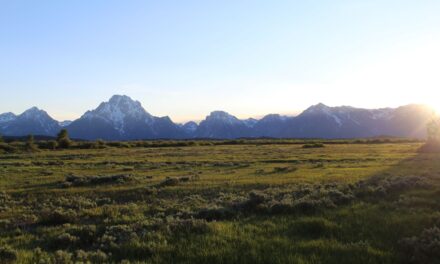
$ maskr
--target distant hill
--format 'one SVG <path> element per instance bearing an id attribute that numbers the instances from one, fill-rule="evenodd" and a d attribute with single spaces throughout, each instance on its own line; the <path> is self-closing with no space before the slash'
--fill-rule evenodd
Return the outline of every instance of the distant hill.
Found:
<path id="1" fill-rule="evenodd" d="M 115 95 L 107 102 L 101 103 L 96 109 L 88 111 L 80 118 L 76 120 L 59 122 L 53 119 L 44 111 L 34 107 L 17 116 L 12 113 L 0 114 L 0 134 L 7 136 L 24 136 L 30 134 L 46 136 L 54 136 L 62 128 L 66 128 L 72 137 L 91 140 L 99 139 L 110 140 L 163 139 L 203 138 L 220 139 L 249 138 L 261 137 L 274 138 L 352 138 L 381 136 L 422 138 L 426 136 L 426 125 L 435 115 L 432 109 L 423 105 L 408 105 L 396 108 L 370 109 L 364 109 L 347 106 L 330 107 L 321 103 L 310 107 L 297 116 L 293 117 L 271 114 L 259 119 L 249 119 L 243 120 L 223 111 L 214 111 L 198 124 L 194 122 L 189 122 L 185 124 L 176 124 L 168 117 L 157 117 L 150 114 L 142 107 L 141 103 L 123 95 Z"/>

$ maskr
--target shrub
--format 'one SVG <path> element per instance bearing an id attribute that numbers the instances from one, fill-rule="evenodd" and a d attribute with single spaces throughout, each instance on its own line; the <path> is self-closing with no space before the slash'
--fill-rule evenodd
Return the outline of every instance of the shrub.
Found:
<path id="1" fill-rule="evenodd" d="M 294 201 L 293 206 L 295 212 L 300 213 L 308 214 L 309 213 L 314 213 L 323 208 L 334 208 L 335 204 L 327 197 L 318 198 L 308 197 L 304 197 L 304 198 Z"/>
<path id="2" fill-rule="evenodd" d="M 114 242 L 118 243 L 116 244 L 126 243 L 130 242 L 134 240 L 137 240 L 138 238 L 137 234 L 134 231 L 131 226 L 127 225 L 118 225 L 114 226 L 111 226 L 107 228 L 105 233 L 104 233 L 103 237 L 109 237 L 114 238 Z"/>
<path id="3" fill-rule="evenodd" d="M 88 254 L 88 260 L 92 262 L 93 263 L 108 263 L 108 258 L 107 254 L 100 250 L 96 250 L 98 251 L 90 252 Z"/>
<path id="4" fill-rule="evenodd" d="M 82 250 L 77 250 L 75 253 L 75 259 L 76 263 L 80 262 L 81 263 L 109 263 L 107 254 L 103 252 L 100 250 L 87 252 Z"/>
<path id="5" fill-rule="evenodd" d="M 57 250 L 59 251 L 56 251 L 53 257 L 52 262 L 52 263 L 57 264 L 68 264 L 72 263 L 72 254 L 66 251 L 61 250 Z"/>
<path id="6" fill-rule="evenodd" d="M 164 180 L 159 183 L 158 182 L 158 187 L 173 186 L 180 184 L 178 183 L 188 182 L 195 179 L 197 179 L 200 177 L 197 175 L 195 176 L 191 176 L 173 177 L 166 177 Z"/>
<path id="7" fill-rule="evenodd" d="M 68 135 L 68 133 L 66 129 L 63 129 L 58 133 L 57 138 L 57 142 L 59 147 L 62 148 L 68 148 L 70 147 L 72 143 Z"/>
<path id="8" fill-rule="evenodd" d="M 296 221 L 289 227 L 289 231 L 294 235 L 298 235 L 302 237 L 316 238 L 325 237 L 329 237 L 336 233 L 337 229 L 339 228 L 338 225 L 324 218 L 310 217 L 312 218 L 302 218 Z"/>
<path id="9" fill-rule="evenodd" d="M 59 149 L 60 148 L 65 149 L 69 148 L 72 144 L 71 140 L 67 139 L 61 139 L 57 141 Z"/>
<path id="10" fill-rule="evenodd" d="M 11 225 L 11 221 L 7 219 L 0 219 L 0 229 L 4 229 L 9 227 Z"/>
<path id="11" fill-rule="evenodd" d="M 202 234 L 207 233 L 210 229 L 208 223 L 203 219 L 189 219 L 185 220 L 181 220 L 170 223 L 169 228 L 170 226 L 170 230 L 174 232 L 178 232 L 190 234 Z"/>
<path id="12" fill-rule="evenodd" d="M 5 204 L 11 200 L 11 196 L 5 192 L 3 191 L 1 192 L 0 193 L 0 204 Z"/>
<path id="13" fill-rule="evenodd" d="M 292 213 L 293 211 L 293 207 L 291 202 L 284 201 L 278 202 L 272 202 L 269 206 L 269 212 L 272 214 L 283 214 Z"/>
<path id="14" fill-rule="evenodd" d="M 97 230 L 95 225 L 82 225 L 84 226 L 77 227 L 70 230 L 68 232 L 78 238 L 79 238 L 79 241 L 78 241 L 81 245 L 82 246 L 86 247 L 92 245 L 96 239 L 98 235 Z"/>
<path id="15" fill-rule="evenodd" d="M 170 186 L 174 186 L 179 184 L 180 181 L 179 178 L 173 177 L 168 177 L 161 182 L 159 184 L 160 187 Z"/>
<path id="16" fill-rule="evenodd" d="M 440 263 L 440 229 L 437 227 L 433 227 L 424 230 L 419 236 L 415 236 L 410 238 L 406 238 L 401 241 L 402 248 L 402 252 L 404 256 L 404 260 L 410 263 L 420 264 L 429 263 Z"/>
<path id="17" fill-rule="evenodd" d="M 293 172 L 297 170 L 297 168 L 295 167 L 275 167 L 273 170 L 274 173 L 284 173 Z"/>
<path id="18" fill-rule="evenodd" d="M 8 246 L 0 246 L 0 263 L 12 263 L 16 261 L 17 259 L 17 255 L 16 251 L 12 249 Z"/>
<path id="19" fill-rule="evenodd" d="M 314 143 L 310 144 L 306 144 L 301 147 L 306 149 L 310 148 L 321 148 L 325 147 L 325 145 L 321 143 Z"/>
<path id="20" fill-rule="evenodd" d="M 25 147 L 26 151 L 33 152 L 38 150 L 38 148 L 36 144 L 35 145 L 34 137 L 33 135 L 29 135 L 25 144 Z"/>
<path id="21" fill-rule="evenodd" d="M 254 191 L 249 193 L 249 197 L 248 200 L 247 200 L 241 204 L 239 204 L 237 209 L 243 209 L 249 211 L 253 211 L 255 210 L 268 200 L 268 196 L 265 194 L 260 192 L 256 192 Z"/>
<path id="22" fill-rule="evenodd" d="M 72 247 L 78 242 L 79 238 L 68 233 L 64 233 L 60 235 L 57 238 L 52 241 L 51 242 L 53 248 L 59 248 L 64 249 Z"/>
<path id="23" fill-rule="evenodd" d="M 75 252 L 75 261 L 77 262 L 86 263 L 88 261 L 89 255 L 86 251 L 82 250 L 78 250 L 76 251 Z"/>
<path id="24" fill-rule="evenodd" d="M 51 263 L 51 261 L 49 256 L 50 255 L 45 252 L 41 250 L 42 249 L 38 247 L 34 249 L 32 253 L 32 257 L 30 263 L 41 264 Z"/>
<path id="25" fill-rule="evenodd" d="M 206 221 L 223 220 L 231 219 L 231 218 L 235 217 L 236 213 L 232 210 L 228 208 L 220 207 L 215 207 L 213 208 L 206 208 L 199 211 L 196 216 L 199 219 L 205 219 Z"/>
<path id="26" fill-rule="evenodd" d="M 426 152 L 430 153 L 431 152 L 440 152 L 440 119 L 436 119 L 432 120 L 427 126 L 427 134 L 428 138 L 426 143 L 419 149 L 419 152 Z"/>
<path id="27" fill-rule="evenodd" d="M 72 175 L 67 175 L 65 179 L 65 182 L 61 183 L 61 187 L 80 186 L 94 185 L 109 184 L 117 184 L 124 183 L 130 181 L 134 179 L 133 175 L 129 174 L 122 174 L 120 175 L 97 176 L 86 176 L 84 177 Z"/>
<path id="28" fill-rule="evenodd" d="M 353 191 L 357 197 L 383 197 L 384 195 L 396 193 L 415 188 L 430 188 L 431 186 L 424 178 L 416 176 L 408 177 L 386 177 L 379 175 L 366 180 L 359 181 L 354 187 Z"/>
<path id="29" fill-rule="evenodd" d="M 73 223 L 75 222 L 77 217 L 75 212 L 70 210 L 66 211 L 64 211 L 60 209 L 55 209 L 57 210 L 49 211 L 43 211 L 40 216 L 38 223 L 42 225 L 61 225 L 67 223 Z"/>
<path id="30" fill-rule="evenodd" d="M 10 144 L 6 143 L 0 143 L 0 151 L 2 151 L 8 153 L 14 153 L 18 152 L 18 148 Z"/>
<path id="31" fill-rule="evenodd" d="M 58 146 L 58 142 L 54 140 L 49 140 L 51 141 L 48 141 L 46 145 L 47 145 L 47 148 L 53 150 L 57 148 Z"/>
<path id="32" fill-rule="evenodd" d="M 345 193 L 339 190 L 335 189 L 332 189 L 328 191 L 327 194 L 334 204 L 339 205 L 346 204 L 350 202 L 354 199 L 354 195 L 350 192 Z"/>
<path id="33" fill-rule="evenodd" d="M 102 140 L 99 139 L 99 140 L 92 142 L 82 142 L 77 144 L 76 147 L 80 149 L 102 149 L 106 148 L 107 144 Z"/>
<path id="34" fill-rule="evenodd" d="M 184 176 L 179 178 L 178 178 L 180 182 L 187 182 L 191 180 L 191 177 L 189 176 Z"/>
<path id="35" fill-rule="evenodd" d="M 99 139 L 95 141 L 95 148 L 104 148 L 106 147 L 106 143 L 101 139 Z"/>

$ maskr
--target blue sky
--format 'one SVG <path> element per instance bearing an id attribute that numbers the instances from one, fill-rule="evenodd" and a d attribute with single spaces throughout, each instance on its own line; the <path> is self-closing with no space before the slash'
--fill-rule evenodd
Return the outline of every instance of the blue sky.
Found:
<path id="1" fill-rule="evenodd" d="M 426 103 L 440 109 L 440 104 L 435 95 L 440 88 L 440 1 L 371 0 L 285 1 L 233 0 L 211 1 L 138 1 L 84 0 L 66 1 L 0 0 L 0 112 L 10 111 L 20 113 L 35 104 L 57 119 L 73 119 L 94 108 L 114 94 L 125 94 L 140 101 L 149 113 L 156 115 L 169 115 L 174 121 L 200 120 L 212 110 L 224 110 L 243 118 L 271 113 L 293 114 L 310 105 L 322 102 L 331 105 L 350 105 L 370 108 L 401 105 L 411 103 Z"/>

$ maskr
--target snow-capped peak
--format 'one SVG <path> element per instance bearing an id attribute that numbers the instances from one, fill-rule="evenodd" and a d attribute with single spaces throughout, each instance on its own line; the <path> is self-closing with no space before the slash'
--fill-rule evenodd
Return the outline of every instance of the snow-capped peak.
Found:
<path id="1" fill-rule="evenodd" d="M 331 109 L 332 108 L 322 103 L 318 103 L 318 104 L 311 106 L 303 112 L 306 113 L 310 114 L 323 113 L 328 113 Z"/>
<path id="2" fill-rule="evenodd" d="M 371 118 L 375 120 L 387 120 L 391 119 L 395 110 L 396 109 L 388 108 L 382 108 L 384 109 L 379 109 L 369 110 L 371 114 Z"/>
<path id="3" fill-rule="evenodd" d="M 17 116 L 14 114 L 10 112 L 5 113 L 1 114 L 0 115 L 0 123 L 5 123 L 16 119 Z"/>
<path id="4" fill-rule="evenodd" d="M 319 103 L 319 104 L 311 106 L 303 112 L 303 115 L 324 115 L 334 120 L 338 125 L 338 126 L 342 126 L 342 123 L 341 118 L 339 115 L 341 114 L 345 114 L 343 110 L 340 114 L 340 112 L 337 107 L 332 108 L 322 103 Z M 343 107 L 339 108 L 341 110 L 342 108 Z"/>
<path id="5" fill-rule="evenodd" d="M 182 127 L 186 132 L 191 133 L 192 133 L 196 131 L 198 127 L 198 124 L 197 123 L 193 121 L 190 121 L 182 125 Z"/>
<path id="6" fill-rule="evenodd" d="M 209 116 L 206 117 L 206 120 L 215 121 L 220 121 L 231 124 L 240 122 L 240 120 L 234 116 L 231 115 L 226 112 L 222 111 L 212 111 Z"/>
<path id="7" fill-rule="evenodd" d="M 116 129 L 122 133 L 124 133 L 125 122 L 129 119 L 138 122 L 143 122 L 148 124 L 154 121 L 154 118 L 148 113 L 144 109 L 139 101 L 132 100 L 130 97 L 123 95 L 113 95 L 108 102 L 101 103 L 98 108 L 92 111 L 89 111 L 84 114 L 83 118 L 100 118 L 113 125 Z"/>
<path id="8" fill-rule="evenodd" d="M 278 114 L 269 114 L 265 116 L 259 121 L 269 122 L 267 121 L 285 121 L 289 119 L 289 116 L 286 116 Z"/>
<path id="9" fill-rule="evenodd" d="M 59 129 L 58 122 L 49 116 L 47 112 L 36 107 L 32 107 L 21 114 L 17 116 L 11 113 L 7 113 L 0 115 L 0 119 L 1 127 L 3 130 L 2 134 L 17 135 L 33 134 L 38 135 L 52 135 L 56 134 Z"/>
<path id="10" fill-rule="evenodd" d="M 41 112 L 42 110 L 41 111 L 38 107 L 34 106 L 35 107 L 32 107 L 23 112 L 22 115 L 26 115 L 37 114 Z"/>
<path id="11" fill-rule="evenodd" d="M 18 118 L 23 119 L 31 119 L 38 120 L 51 119 L 51 117 L 45 111 L 40 109 L 36 107 L 33 107 L 25 111 L 20 115 L 19 114 Z"/>
<path id="12" fill-rule="evenodd" d="M 250 118 L 243 120 L 244 124 L 248 127 L 251 128 L 255 126 L 255 125 L 258 121 L 258 120 L 253 118 Z"/>

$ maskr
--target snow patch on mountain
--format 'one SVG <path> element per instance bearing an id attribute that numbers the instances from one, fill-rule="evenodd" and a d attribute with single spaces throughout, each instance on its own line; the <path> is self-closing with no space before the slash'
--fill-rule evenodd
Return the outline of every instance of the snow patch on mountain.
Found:
<path id="1" fill-rule="evenodd" d="M 57 123 L 62 127 L 66 127 L 72 123 L 74 121 L 66 120 L 65 121 L 61 121 Z"/>
<path id="2" fill-rule="evenodd" d="M 17 117 L 16 115 L 10 112 L 8 112 L 6 113 L 0 114 L 0 123 L 4 123 L 12 121 L 16 119 Z"/>
<path id="3" fill-rule="evenodd" d="M 49 116 L 47 112 L 36 107 L 32 107 L 24 112 L 20 115 L 18 116 L 16 120 L 22 122 L 31 121 L 38 124 L 42 128 L 49 134 L 49 133 L 55 129 L 58 124 L 58 122 L 53 119 Z"/>
<path id="4" fill-rule="evenodd" d="M 226 112 L 222 111 L 212 111 L 209 116 L 206 117 L 206 121 L 217 121 L 222 122 L 232 125 L 235 124 L 243 122 L 237 118 L 236 117 L 231 115 Z"/>
<path id="5" fill-rule="evenodd" d="M 302 113 L 305 115 L 323 115 L 328 117 L 334 120 L 338 125 L 338 126 L 342 126 L 343 123 L 342 123 L 341 119 L 338 115 L 337 109 L 335 109 L 326 105 L 322 103 L 318 104 L 310 107 Z M 346 111 L 342 111 L 343 114 Z"/>
<path id="6" fill-rule="evenodd" d="M 392 118 L 394 110 L 396 109 L 389 108 L 385 108 L 383 109 L 379 109 L 369 110 L 371 114 L 372 119 L 377 120 L 389 120 Z"/>
<path id="7" fill-rule="evenodd" d="M 251 118 L 247 118 L 249 119 L 242 120 L 247 127 L 252 128 L 255 126 L 258 121 L 257 119 Z"/>
<path id="8" fill-rule="evenodd" d="M 88 119 L 98 118 L 104 120 L 109 123 L 118 131 L 122 134 L 126 133 L 125 132 L 125 126 L 128 119 L 137 121 L 138 122 L 142 122 L 146 124 L 150 124 L 154 122 L 154 118 L 150 114 L 145 111 L 140 102 L 132 100 L 130 97 L 126 96 L 119 95 L 115 95 L 107 102 L 101 103 L 99 107 L 95 110 L 86 112 L 86 114 L 82 117 Z"/>
<path id="9" fill-rule="evenodd" d="M 181 126 L 185 131 L 185 132 L 190 133 L 190 134 L 195 132 L 196 131 L 198 127 L 197 123 L 193 122 L 195 121 L 191 121 L 186 123 Z"/>

